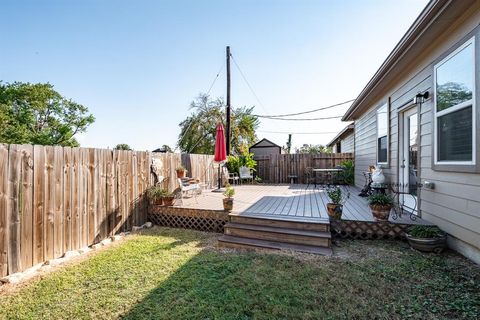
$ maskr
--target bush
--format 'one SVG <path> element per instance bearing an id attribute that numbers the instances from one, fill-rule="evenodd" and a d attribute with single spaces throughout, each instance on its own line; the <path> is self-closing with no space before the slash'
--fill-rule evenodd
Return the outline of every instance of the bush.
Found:
<path id="1" fill-rule="evenodd" d="M 223 194 L 226 198 L 232 198 L 235 194 L 235 189 L 231 186 L 227 186 Z"/>
<path id="2" fill-rule="evenodd" d="M 168 196 L 169 193 L 168 190 L 164 189 L 159 186 L 153 186 L 149 188 L 148 187 L 147 194 L 148 198 L 153 201 L 155 201 L 163 197 Z"/>
<path id="3" fill-rule="evenodd" d="M 435 226 L 429 226 L 415 225 L 417 226 L 410 227 L 408 230 L 408 234 L 414 237 L 421 238 L 432 238 L 441 237 L 446 234 L 442 231 L 442 230 Z"/>
<path id="4" fill-rule="evenodd" d="M 226 167 L 230 173 L 239 173 L 239 171 L 240 167 L 244 166 L 250 169 L 255 170 L 256 162 L 253 158 L 253 153 L 248 153 L 248 154 L 237 156 L 233 156 L 231 155 L 227 157 Z"/>
<path id="5" fill-rule="evenodd" d="M 385 194 L 380 193 L 378 194 L 374 194 L 368 197 L 368 201 L 369 205 L 388 206 L 389 206 L 393 207 L 394 203 L 394 199 L 392 196 Z"/>
<path id="6" fill-rule="evenodd" d="M 354 164 L 353 160 L 346 160 L 341 163 L 340 166 L 344 171 L 343 174 L 345 183 L 349 185 L 353 185 L 354 183 Z"/>
<path id="7" fill-rule="evenodd" d="M 347 192 L 344 195 L 342 192 L 341 188 L 337 186 L 329 188 L 326 191 L 328 196 L 332 202 L 332 203 L 337 204 L 341 204 L 345 203 L 348 198 L 349 198 L 350 194 L 351 193 Z"/>

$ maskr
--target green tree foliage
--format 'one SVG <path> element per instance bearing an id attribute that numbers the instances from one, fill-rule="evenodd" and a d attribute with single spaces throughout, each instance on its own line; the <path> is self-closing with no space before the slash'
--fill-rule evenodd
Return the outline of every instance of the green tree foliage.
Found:
<path id="1" fill-rule="evenodd" d="M 127 144 L 123 143 L 121 144 L 117 144 L 115 148 L 113 149 L 118 150 L 125 150 L 130 151 L 133 149 Z"/>
<path id="2" fill-rule="evenodd" d="M 214 148 L 217 123 L 221 122 L 225 125 L 225 104 L 222 98 L 211 99 L 208 95 L 202 94 L 191 103 L 192 114 L 179 124 L 181 131 L 177 144 L 182 152 L 204 154 L 214 154 Z M 244 154 L 248 151 L 248 146 L 254 143 L 257 139 L 255 132 L 259 125 L 259 119 L 252 114 L 254 108 L 240 107 L 238 108 L 232 108 L 231 119 L 231 151 L 235 154 Z"/>
<path id="3" fill-rule="evenodd" d="M 332 151 L 332 149 L 322 145 L 304 144 L 302 147 L 298 148 L 296 148 L 296 153 L 305 154 L 312 154 L 327 153 L 331 153 Z"/>
<path id="4" fill-rule="evenodd" d="M 230 173 L 239 173 L 239 171 L 240 167 L 244 166 L 250 169 L 254 169 L 254 171 L 256 166 L 256 162 L 253 158 L 253 153 L 247 153 L 243 155 L 228 155 L 226 164 L 227 168 Z"/>
<path id="5" fill-rule="evenodd" d="M 0 142 L 6 143 L 51 145 L 74 146 L 79 146 L 78 141 L 73 137 L 78 133 L 85 132 L 88 126 L 94 122 L 94 116 L 88 113 L 88 108 L 62 96 L 54 90 L 52 85 L 39 83 L 35 84 L 17 82 L 4 84 L 0 82 Z"/>

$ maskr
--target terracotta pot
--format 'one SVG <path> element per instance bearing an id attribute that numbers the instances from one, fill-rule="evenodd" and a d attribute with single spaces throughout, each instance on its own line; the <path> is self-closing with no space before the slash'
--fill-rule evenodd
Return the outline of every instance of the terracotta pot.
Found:
<path id="1" fill-rule="evenodd" d="M 233 205 L 234 199 L 232 198 L 224 198 L 223 201 L 224 211 L 231 212 L 233 209 Z"/>
<path id="2" fill-rule="evenodd" d="M 151 202 L 153 205 L 161 205 L 163 204 L 163 200 L 160 196 L 160 198 L 153 199 Z"/>
<path id="3" fill-rule="evenodd" d="M 342 204 L 328 203 L 327 204 L 327 211 L 330 218 L 337 219 L 341 219 L 342 214 L 343 210 L 343 206 Z"/>
<path id="4" fill-rule="evenodd" d="M 177 175 L 177 178 L 184 178 L 185 176 L 185 170 L 178 170 L 176 171 Z"/>
<path id="5" fill-rule="evenodd" d="M 383 221 L 387 221 L 389 217 L 390 212 L 392 208 L 392 206 L 388 205 L 387 206 L 381 205 L 370 205 L 370 208 L 373 215 L 376 220 Z"/>
<path id="6" fill-rule="evenodd" d="M 419 238 L 411 236 L 407 232 L 406 237 L 411 247 L 415 249 L 420 251 L 427 252 L 441 253 L 446 246 L 447 235 L 444 235 L 440 237 L 430 238 Z"/>
<path id="7" fill-rule="evenodd" d="M 163 204 L 166 206 L 173 206 L 175 198 L 174 196 L 169 196 L 167 197 L 163 197 Z"/>

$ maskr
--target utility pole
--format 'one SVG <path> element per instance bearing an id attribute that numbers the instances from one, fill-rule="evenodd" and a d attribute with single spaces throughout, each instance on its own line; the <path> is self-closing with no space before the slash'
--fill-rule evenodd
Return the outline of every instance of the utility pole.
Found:
<path id="1" fill-rule="evenodd" d="M 287 144 L 287 153 L 290 154 L 291 152 L 291 148 L 292 134 L 289 134 Z"/>
<path id="2" fill-rule="evenodd" d="M 230 46 L 226 46 L 226 61 L 227 83 L 226 106 L 226 151 L 227 155 L 230 155 L 231 149 L 231 123 L 230 119 L 231 115 L 230 93 L 231 89 L 230 68 Z"/>

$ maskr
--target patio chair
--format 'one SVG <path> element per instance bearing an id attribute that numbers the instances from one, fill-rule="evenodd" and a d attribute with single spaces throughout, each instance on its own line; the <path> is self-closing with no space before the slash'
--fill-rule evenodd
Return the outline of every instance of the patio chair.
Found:
<path id="1" fill-rule="evenodd" d="M 251 181 L 253 184 L 253 180 L 254 178 L 251 170 L 244 166 L 243 166 L 239 168 L 239 174 L 240 182 L 241 184 L 243 180 Z"/>
<path id="2" fill-rule="evenodd" d="M 190 197 L 194 197 L 195 201 L 198 203 L 197 197 L 202 191 L 202 190 L 199 184 L 186 184 L 181 178 L 177 178 L 180 187 L 179 198 L 179 199 L 182 205 L 184 196 L 186 196 L 190 195 Z"/>
<path id="3" fill-rule="evenodd" d="M 226 173 L 226 175 L 228 178 L 228 182 L 231 184 L 239 184 L 240 180 L 240 178 L 236 172 L 231 173 L 231 172 L 228 171 L 228 169 L 225 169 Z"/>
<path id="4" fill-rule="evenodd" d="M 312 182 L 316 187 L 316 182 L 312 167 L 308 167 L 305 169 L 304 176 L 305 181 L 307 184 L 307 190 L 309 186 Z"/>

